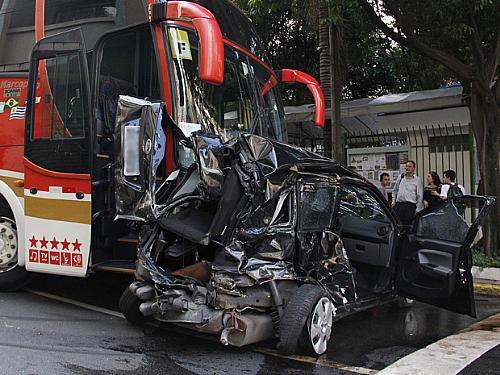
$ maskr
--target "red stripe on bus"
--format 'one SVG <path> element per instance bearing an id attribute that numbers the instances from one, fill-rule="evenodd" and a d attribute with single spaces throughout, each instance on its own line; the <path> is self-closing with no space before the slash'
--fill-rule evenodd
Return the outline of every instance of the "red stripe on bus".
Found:
<path id="1" fill-rule="evenodd" d="M 85 194 L 91 194 L 91 176 L 88 174 L 77 174 L 56 172 L 45 169 L 31 162 L 25 158 L 24 160 L 25 172 L 25 188 L 28 189 L 35 188 L 41 191 L 49 191 L 49 187 L 61 187 L 63 192 L 67 192 L 72 191 L 81 192 Z"/>

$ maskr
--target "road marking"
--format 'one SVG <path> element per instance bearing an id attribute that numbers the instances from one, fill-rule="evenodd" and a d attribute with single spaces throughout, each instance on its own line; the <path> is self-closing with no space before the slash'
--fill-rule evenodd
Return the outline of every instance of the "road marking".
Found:
<path id="1" fill-rule="evenodd" d="M 331 361 L 327 359 L 321 358 L 317 359 L 313 357 L 308 356 L 288 355 L 283 355 L 276 351 L 271 349 L 263 348 L 257 348 L 253 351 L 260 353 L 277 357 L 291 360 L 295 361 L 319 366 L 321 367 L 338 369 L 359 374 L 370 375 L 379 373 L 379 371 L 373 369 L 358 367 L 351 366 L 337 362 Z"/>
<path id="2" fill-rule="evenodd" d="M 467 366 L 487 352 L 500 344 L 500 313 L 480 322 L 474 324 L 468 328 L 436 342 L 401 359 L 378 373 L 382 375 L 402 374 L 429 375 L 457 374 Z"/>
<path id="3" fill-rule="evenodd" d="M 68 304 L 74 305 L 78 307 L 112 316 L 123 319 L 126 318 L 120 313 L 115 311 L 81 302 L 66 298 L 55 295 L 48 293 L 35 290 L 29 288 L 25 288 L 24 291 L 40 296 L 61 302 Z"/>
<path id="4" fill-rule="evenodd" d="M 265 355 L 269 355 L 282 358 L 326 368 L 333 368 L 359 374 L 368 375 L 377 374 L 378 370 L 351 366 L 321 358 L 317 359 L 309 356 L 283 355 L 274 350 L 259 347 L 252 350 Z M 25 288 L 24 291 L 46 298 L 72 305 L 92 311 L 108 315 L 122 319 L 126 318 L 119 312 L 81 302 L 67 298 L 29 288 Z M 210 336 L 187 330 L 182 330 L 183 334 L 212 341 L 218 341 L 214 336 Z M 162 325 L 158 322 L 153 322 L 147 323 L 147 325 L 162 329 Z M 171 328 L 177 328 L 174 324 Z"/>

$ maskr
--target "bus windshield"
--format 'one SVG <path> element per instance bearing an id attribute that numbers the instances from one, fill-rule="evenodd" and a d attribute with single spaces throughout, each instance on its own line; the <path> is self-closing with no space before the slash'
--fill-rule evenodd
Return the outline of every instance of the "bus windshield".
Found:
<path id="1" fill-rule="evenodd" d="M 247 53 L 243 52 L 238 48 L 225 44 L 225 73 L 224 82 L 221 86 L 217 86 L 205 83 L 200 80 L 198 72 L 198 65 L 199 45 L 196 33 L 191 29 L 165 24 L 165 31 L 167 35 L 168 49 L 173 61 L 171 72 L 174 103 L 174 118 L 181 129 L 220 135 L 225 140 L 233 138 L 242 133 L 252 133 L 280 141 L 287 142 L 287 136 L 283 109 L 274 74 L 264 63 Z"/>

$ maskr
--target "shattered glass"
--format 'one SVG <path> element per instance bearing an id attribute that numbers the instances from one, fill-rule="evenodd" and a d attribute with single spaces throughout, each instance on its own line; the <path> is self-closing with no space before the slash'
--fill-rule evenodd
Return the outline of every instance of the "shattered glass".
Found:
<path id="1" fill-rule="evenodd" d="M 331 184 L 319 182 L 314 184 L 312 183 L 304 184 L 301 189 L 300 198 L 300 203 L 301 207 L 300 212 L 300 228 L 305 231 L 315 229 L 331 228 L 331 224 L 334 210 L 333 207 L 336 198 L 337 188 Z"/>
<path id="2" fill-rule="evenodd" d="M 461 203 L 453 201 L 448 201 L 441 207 L 419 218 L 416 233 L 417 236 L 423 237 L 431 239 L 435 239 L 460 243 L 465 241 L 471 225 L 467 222 L 465 210 L 466 208 L 465 203 Z"/>

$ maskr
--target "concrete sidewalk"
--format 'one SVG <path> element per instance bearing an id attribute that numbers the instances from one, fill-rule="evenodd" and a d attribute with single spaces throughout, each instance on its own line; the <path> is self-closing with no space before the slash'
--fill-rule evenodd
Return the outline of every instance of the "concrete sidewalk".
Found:
<path id="1" fill-rule="evenodd" d="M 482 268 L 474 266 L 472 269 L 472 273 L 474 280 L 474 290 L 476 294 L 492 296 L 500 296 L 500 268 Z"/>

